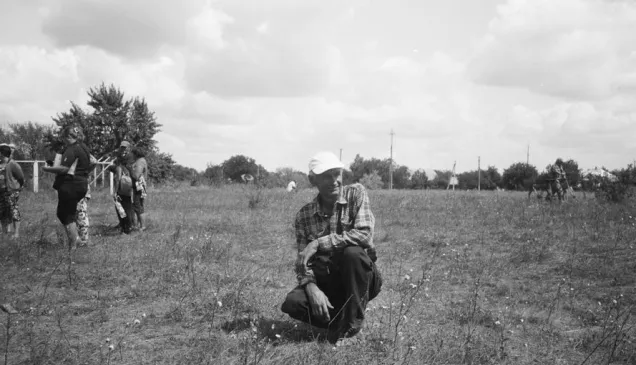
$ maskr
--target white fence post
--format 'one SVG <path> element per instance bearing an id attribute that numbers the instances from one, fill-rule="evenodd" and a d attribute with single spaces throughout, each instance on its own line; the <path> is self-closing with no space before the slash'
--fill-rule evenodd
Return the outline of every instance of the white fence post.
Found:
<path id="1" fill-rule="evenodd" d="M 33 163 L 33 190 L 36 194 L 38 192 L 39 188 L 39 172 L 38 163 L 39 162 L 35 161 Z"/>
<path id="2" fill-rule="evenodd" d="M 110 189 L 110 195 L 112 196 L 114 192 L 113 193 L 114 187 L 114 175 L 111 171 L 109 174 L 110 178 L 110 185 L 109 183 Z"/>

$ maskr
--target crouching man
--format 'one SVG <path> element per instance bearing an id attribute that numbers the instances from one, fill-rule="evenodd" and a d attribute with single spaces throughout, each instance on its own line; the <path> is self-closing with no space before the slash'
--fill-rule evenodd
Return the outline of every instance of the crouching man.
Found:
<path id="1" fill-rule="evenodd" d="M 344 166 L 336 156 L 329 152 L 321 152 L 312 157 L 309 164 L 309 182 L 318 189 L 318 195 L 314 200 L 302 207 L 295 217 L 295 228 L 298 251 L 298 257 L 296 263 L 296 272 L 299 285 L 288 294 L 281 308 L 283 312 L 294 318 L 318 327 L 328 329 L 328 341 L 335 344 L 340 340 L 354 336 L 361 330 L 365 316 L 365 310 L 369 301 L 377 296 L 383 282 L 375 264 L 376 258 L 375 247 L 373 243 L 374 217 L 371 211 L 366 189 L 360 184 L 342 186 L 342 170 Z"/>

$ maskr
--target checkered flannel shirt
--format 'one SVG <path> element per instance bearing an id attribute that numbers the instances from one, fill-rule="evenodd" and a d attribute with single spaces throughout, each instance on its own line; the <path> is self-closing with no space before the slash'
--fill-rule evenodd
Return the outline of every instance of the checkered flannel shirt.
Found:
<path id="1" fill-rule="evenodd" d="M 351 184 L 343 187 L 340 197 L 334 206 L 331 217 L 326 217 L 321 211 L 319 195 L 311 202 L 307 204 L 297 213 L 294 224 L 298 249 L 299 254 L 312 240 L 318 240 L 319 245 L 317 255 L 324 255 L 329 256 L 334 252 L 340 251 L 350 245 L 356 245 L 368 250 L 375 250 L 373 235 L 375 218 L 371 211 L 366 189 L 360 184 Z M 301 272 L 298 268 L 296 272 L 299 285 L 305 285 L 310 282 L 315 282 L 314 272 L 310 268 L 306 268 Z M 340 217 L 342 233 L 338 235 L 337 228 L 338 210 L 341 210 Z"/>

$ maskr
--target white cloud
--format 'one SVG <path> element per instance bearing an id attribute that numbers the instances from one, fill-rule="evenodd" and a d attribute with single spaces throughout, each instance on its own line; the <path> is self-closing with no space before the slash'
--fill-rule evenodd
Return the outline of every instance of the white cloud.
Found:
<path id="1" fill-rule="evenodd" d="M 490 32 L 483 40 L 471 64 L 471 74 L 479 83 L 526 88 L 535 92 L 576 99 L 598 99 L 610 97 L 619 92 L 633 91 L 636 63 L 630 56 L 636 41 L 636 3 L 621 1 L 612 2 L 596 0 L 565 0 L 556 2 L 547 0 L 511 0 L 499 7 L 498 15 L 490 24 Z"/>
<path id="2" fill-rule="evenodd" d="M 241 0 L 129 1 L 11 0 L 0 5 L 0 120 L 50 122 L 50 117 L 69 108 L 69 99 L 85 106 L 86 90 L 103 82 L 117 85 L 128 97 L 143 96 L 164 128 L 157 136 L 161 150 L 172 154 L 179 163 L 203 169 L 208 162 L 219 163 L 236 153 L 252 157 L 271 170 L 284 165 L 304 169 L 306 158 L 318 150 L 342 151 L 348 164 L 358 152 L 364 157 L 389 157 L 389 130 L 396 131 L 394 153 L 399 163 L 414 168 L 450 168 L 457 159 L 458 170 L 475 168 L 477 154 L 482 157 L 482 167 L 491 164 L 502 168 L 525 158 L 526 144 L 532 144 L 532 159 L 541 167 L 561 153 L 600 165 L 623 164 L 623 156 L 636 155 L 635 145 L 626 135 L 633 132 L 636 67 L 634 5 L 624 2 L 603 3 L 596 0 L 531 1 L 513 0 L 502 6 L 470 58 L 471 49 L 457 49 L 458 34 L 448 34 L 449 46 L 444 48 L 433 33 L 457 31 L 428 22 L 409 22 L 402 16 L 410 11 L 366 1 L 273 0 L 266 2 Z M 600 146 L 609 146 L 608 152 L 598 153 Z M 441 5 L 430 4 L 431 15 Z"/>
<path id="3" fill-rule="evenodd" d="M 223 31 L 224 25 L 233 23 L 234 19 L 221 11 L 212 8 L 208 3 L 201 12 L 187 21 L 187 26 L 193 33 L 195 40 L 198 40 L 198 43 L 205 47 L 210 47 L 214 49 L 220 49 L 225 47 L 226 43 L 223 38 Z"/>

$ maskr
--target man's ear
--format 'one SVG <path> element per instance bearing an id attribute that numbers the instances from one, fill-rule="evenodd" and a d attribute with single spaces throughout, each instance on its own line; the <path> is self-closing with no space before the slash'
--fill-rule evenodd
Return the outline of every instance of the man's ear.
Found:
<path id="1" fill-rule="evenodd" d="M 309 173 L 308 176 L 309 184 L 310 182 L 311 186 L 315 186 L 315 175 L 313 173 Z"/>

